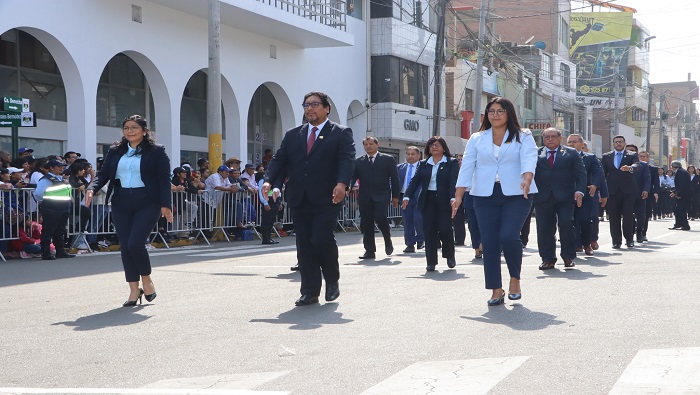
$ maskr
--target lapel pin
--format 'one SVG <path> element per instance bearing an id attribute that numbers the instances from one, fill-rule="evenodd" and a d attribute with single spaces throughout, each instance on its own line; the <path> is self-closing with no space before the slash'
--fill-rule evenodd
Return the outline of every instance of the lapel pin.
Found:
<path id="1" fill-rule="evenodd" d="M 320 136 L 317 138 L 322 140 L 324 137 L 325 136 Z"/>

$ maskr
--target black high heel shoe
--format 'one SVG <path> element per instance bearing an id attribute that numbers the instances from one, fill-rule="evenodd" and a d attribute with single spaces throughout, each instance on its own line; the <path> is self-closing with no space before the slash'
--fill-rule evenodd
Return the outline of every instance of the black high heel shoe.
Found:
<path id="1" fill-rule="evenodd" d="M 127 300 L 128 301 L 124 302 L 123 307 L 133 307 L 137 305 L 137 301 L 140 306 L 142 303 L 142 297 L 144 294 L 143 290 L 141 289 L 139 289 L 140 293 L 139 294 L 138 299 L 133 301 Z"/>
<path id="2" fill-rule="evenodd" d="M 490 306 L 495 306 L 499 305 L 504 304 L 504 301 L 506 293 L 507 292 L 503 291 L 502 295 L 498 298 L 489 299 L 487 302 L 487 305 Z"/>
<path id="3" fill-rule="evenodd" d="M 155 291 L 151 294 L 146 294 L 144 295 L 147 302 L 151 302 L 156 298 L 157 294 Z"/>

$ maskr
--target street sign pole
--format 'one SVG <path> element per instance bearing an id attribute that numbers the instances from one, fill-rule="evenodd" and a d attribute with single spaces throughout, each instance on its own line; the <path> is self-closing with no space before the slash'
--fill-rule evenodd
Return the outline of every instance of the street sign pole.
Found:
<path id="1" fill-rule="evenodd" d="M 12 149 L 12 157 L 14 157 L 17 155 L 19 148 L 19 139 L 18 134 L 19 128 L 16 126 L 12 126 L 11 129 Z"/>

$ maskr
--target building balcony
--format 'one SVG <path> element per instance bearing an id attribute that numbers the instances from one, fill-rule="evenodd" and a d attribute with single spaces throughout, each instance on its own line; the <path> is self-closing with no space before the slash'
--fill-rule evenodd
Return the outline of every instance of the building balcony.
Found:
<path id="1" fill-rule="evenodd" d="M 346 6 L 346 0 L 220 0 L 220 18 L 221 24 L 262 36 L 298 46 L 302 48 L 316 48 L 350 46 L 354 45 L 354 35 L 346 32 L 347 21 Z M 151 2 L 189 14 L 208 19 L 208 0 L 150 0 Z"/>
<path id="2" fill-rule="evenodd" d="M 647 73 L 648 73 L 650 69 L 649 62 L 649 53 L 647 49 L 643 48 L 639 48 L 635 46 L 631 46 L 628 55 L 628 67 L 635 67 L 640 69 Z"/>
<path id="3" fill-rule="evenodd" d="M 625 88 L 626 89 L 625 102 L 625 107 L 634 107 L 646 110 L 648 107 L 648 90 L 634 86 L 627 85 Z"/>

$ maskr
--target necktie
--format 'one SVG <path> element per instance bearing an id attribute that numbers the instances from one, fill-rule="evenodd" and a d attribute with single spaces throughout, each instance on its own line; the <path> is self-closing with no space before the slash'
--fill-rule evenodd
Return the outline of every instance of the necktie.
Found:
<path id="1" fill-rule="evenodd" d="M 371 166 L 373 163 L 373 156 L 369 156 L 369 162 Z"/>
<path id="2" fill-rule="evenodd" d="M 556 151 L 548 151 L 550 155 L 548 159 L 548 163 L 550 167 L 553 167 L 554 162 L 554 158 L 555 154 Z"/>
<path id="3" fill-rule="evenodd" d="M 583 151 L 581 152 L 580 153 L 581 158 L 585 157 L 584 156 L 584 152 Z"/>
<path id="4" fill-rule="evenodd" d="M 318 130 L 318 128 L 317 127 L 313 127 L 310 134 L 307 142 L 307 155 L 309 154 L 315 142 L 316 137 L 316 133 Z"/>
<path id="5" fill-rule="evenodd" d="M 615 167 L 619 169 L 620 167 L 622 157 L 622 153 L 620 152 L 616 152 L 615 159 Z"/>
<path id="6" fill-rule="evenodd" d="M 413 170 L 413 164 L 410 164 L 409 167 L 407 174 L 406 183 L 405 187 L 407 187 L 410 182 L 412 178 Z"/>

